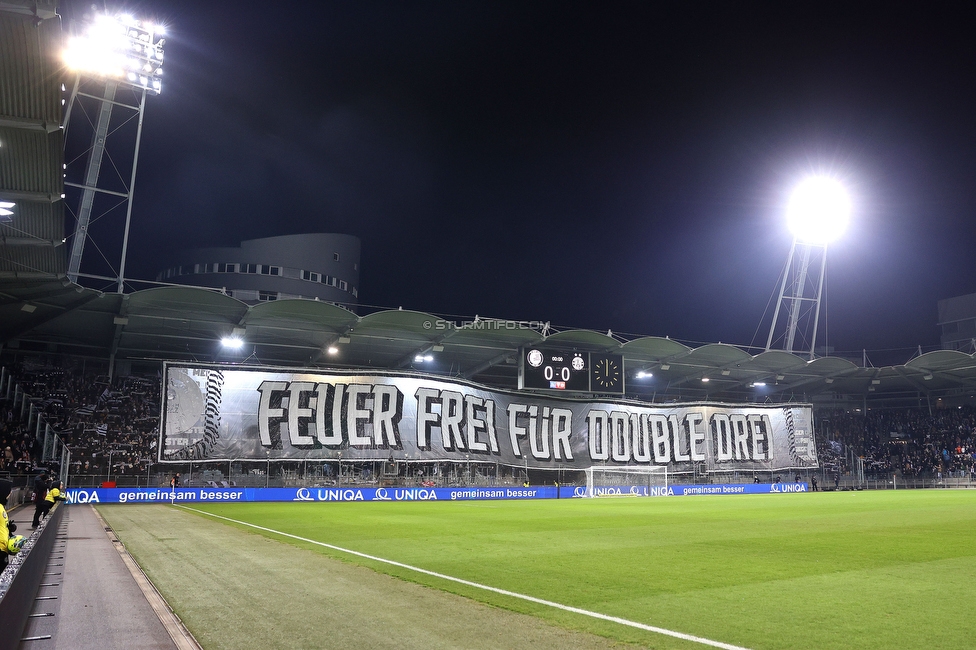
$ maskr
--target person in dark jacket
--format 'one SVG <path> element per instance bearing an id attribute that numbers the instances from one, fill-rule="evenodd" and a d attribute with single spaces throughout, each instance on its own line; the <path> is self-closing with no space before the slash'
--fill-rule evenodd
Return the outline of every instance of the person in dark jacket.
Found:
<path id="1" fill-rule="evenodd" d="M 32 500 L 35 506 L 35 509 L 31 528 L 36 529 L 39 525 L 40 518 L 44 510 L 44 503 L 48 490 L 50 486 L 46 474 L 41 474 L 35 480 Z"/>

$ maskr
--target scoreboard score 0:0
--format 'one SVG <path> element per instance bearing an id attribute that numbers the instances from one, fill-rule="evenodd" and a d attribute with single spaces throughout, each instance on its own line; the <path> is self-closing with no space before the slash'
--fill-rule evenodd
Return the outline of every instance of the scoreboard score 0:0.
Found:
<path id="1" fill-rule="evenodd" d="M 624 378 L 623 357 L 619 355 L 541 348 L 523 348 L 520 355 L 519 374 L 519 389 L 532 389 L 619 394 L 624 393 Z"/>

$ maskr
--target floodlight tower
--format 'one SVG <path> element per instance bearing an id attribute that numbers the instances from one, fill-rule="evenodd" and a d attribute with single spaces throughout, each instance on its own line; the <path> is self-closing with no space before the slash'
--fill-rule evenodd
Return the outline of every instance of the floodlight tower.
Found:
<path id="1" fill-rule="evenodd" d="M 765 349 L 770 350 L 775 340 L 783 339 L 783 349 L 792 353 L 797 345 L 797 335 L 799 330 L 804 351 L 809 343 L 809 360 L 814 357 L 826 266 L 827 246 L 842 234 L 850 217 L 851 205 L 846 192 L 839 182 L 829 177 L 815 176 L 802 181 L 795 189 L 787 208 L 788 225 L 794 237 L 780 288 L 779 295 Z M 787 314 L 787 322 L 783 331 L 777 335 L 777 328 L 780 312 L 785 307 Z"/>
<path id="2" fill-rule="evenodd" d="M 160 94 L 164 40 L 159 26 L 122 14 L 116 15 L 98 14 L 79 33 L 71 38 L 63 54 L 68 69 L 76 73 L 74 85 L 65 111 L 64 124 L 67 130 L 76 101 L 82 96 L 100 104 L 82 183 L 65 182 L 66 186 L 81 189 L 81 194 L 68 267 L 68 278 L 74 283 L 81 276 L 116 282 L 118 294 L 123 292 L 127 246 L 138 157 L 147 93 Z M 122 200 L 106 210 L 101 216 L 125 204 L 126 208 L 120 260 L 116 277 L 93 276 L 80 273 L 82 256 L 90 234 L 91 217 L 96 195 L 115 197 Z M 121 189 L 110 189 L 106 183 L 100 181 L 100 172 L 110 130 L 113 108 L 120 108 L 132 112 L 128 121 L 135 117 L 137 123 L 129 184 L 121 178 Z M 101 88 L 101 95 L 81 91 L 83 79 L 85 84 Z M 130 102 L 116 95 L 120 88 L 132 90 Z M 112 262 L 105 258 L 111 268 Z"/>

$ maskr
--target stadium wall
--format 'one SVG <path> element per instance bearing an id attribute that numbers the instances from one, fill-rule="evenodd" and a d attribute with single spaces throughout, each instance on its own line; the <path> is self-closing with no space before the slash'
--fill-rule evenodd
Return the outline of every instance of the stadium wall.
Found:
<path id="1" fill-rule="evenodd" d="M 22 634 L 35 603 L 35 597 L 41 584 L 48 564 L 64 511 L 64 504 L 58 504 L 40 528 L 31 534 L 20 553 L 10 558 L 9 564 L 3 573 L 2 588 L 0 595 L 0 650 L 14 649 L 20 646 Z"/>

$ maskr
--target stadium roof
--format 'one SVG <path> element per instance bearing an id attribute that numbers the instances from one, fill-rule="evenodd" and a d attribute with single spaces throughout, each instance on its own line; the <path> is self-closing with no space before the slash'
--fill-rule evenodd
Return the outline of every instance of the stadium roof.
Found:
<path id="1" fill-rule="evenodd" d="M 60 248 L 64 240 L 63 177 L 63 143 L 60 65 L 55 54 L 61 38 L 60 20 L 55 12 L 55 0 L 6 0 L 0 3 L 0 202 L 13 204 L 13 216 L 0 218 L 0 277 L 55 277 L 64 271 L 67 259 Z"/>
<path id="2" fill-rule="evenodd" d="M 517 385 L 519 348 L 532 346 L 621 354 L 625 360 L 627 395 L 641 399 L 805 400 L 828 395 L 870 398 L 954 395 L 976 391 L 976 358 L 954 350 L 925 353 L 900 366 L 861 367 L 843 358 L 825 357 L 809 361 L 787 352 L 774 350 L 753 354 L 739 347 L 718 343 L 693 348 L 667 338 L 649 336 L 629 340 L 588 330 L 551 331 L 541 324 L 478 318 L 460 324 L 429 313 L 406 310 L 381 310 L 361 316 L 333 304 L 306 300 L 277 300 L 251 306 L 218 292 L 189 287 L 159 287 L 128 294 L 102 293 L 61 280 L 0 280 L 0 340 L 7 349 L 72 354 L 100 358 L 191 361 L 317 368 L 406 369 L 469 379 L 486 385 L 513 388 Z M 245 340 L 244 348 L 232 352 L 221 345 L 221 339 L 234 334 Z M 653 375 L 637 379 L 637 372 Z M 416 361 L 428 355 L 432 361 Z"/>

